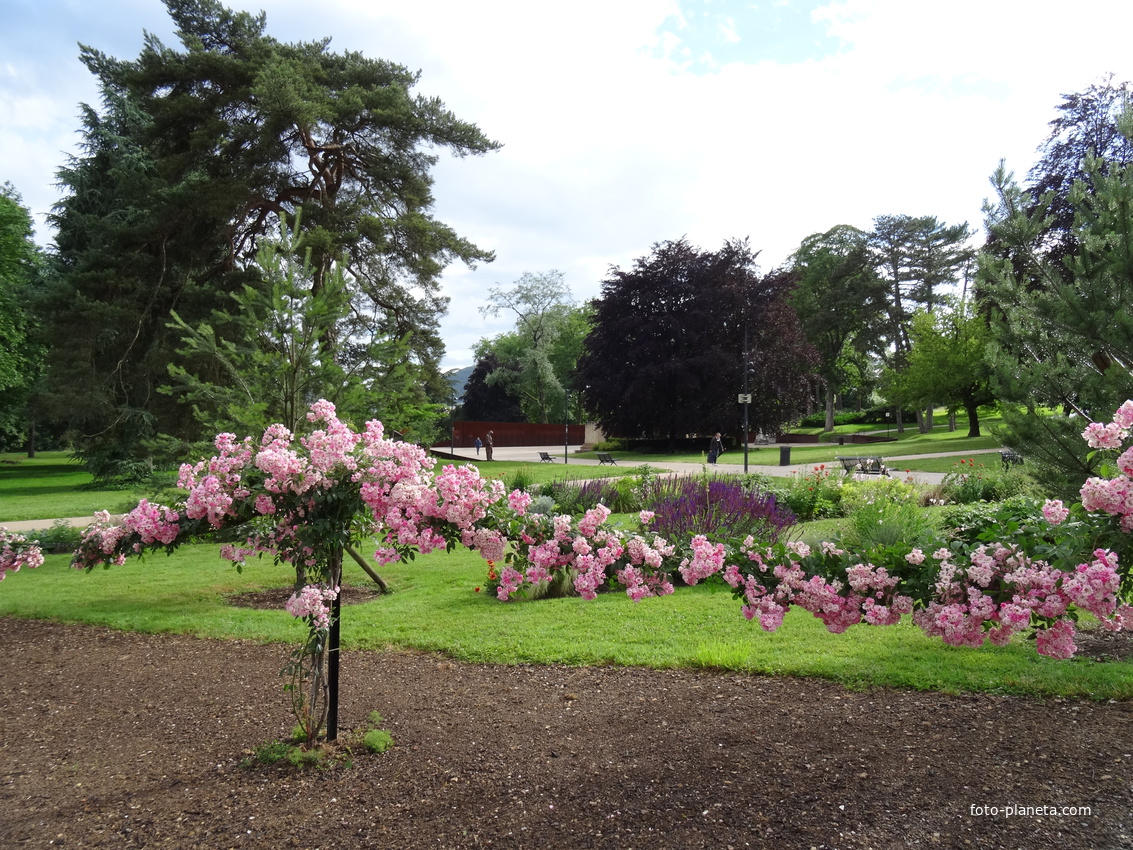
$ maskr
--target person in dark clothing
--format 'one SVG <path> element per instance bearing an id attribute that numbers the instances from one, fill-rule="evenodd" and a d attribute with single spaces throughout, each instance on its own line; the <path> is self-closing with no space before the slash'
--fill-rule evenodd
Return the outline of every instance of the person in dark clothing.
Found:
<path id="1" fill-rule="evenodd" d="M 718 431 L 710 442 L 708 453 L 708 463 L 715 464 L 718 458 L 724 452 L 722 442 L 721 435 Z"/>
<path id="2" fill-rule="evenodd" d="M 493 431 L 489 430 L 486 435 L 485 448 L 487 462 L 493 460 L 493 448 L 494 444 L 493 435 Z"/>

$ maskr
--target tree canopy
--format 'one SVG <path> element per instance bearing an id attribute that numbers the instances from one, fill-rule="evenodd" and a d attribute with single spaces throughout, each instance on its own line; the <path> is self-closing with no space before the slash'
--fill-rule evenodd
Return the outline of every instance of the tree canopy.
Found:
<path id="1" fill-rule="evenodd" d="M 578 363 L 578 382 L 588 408 L 608 433 L 629 436 L 647 435 L 674 438 L 685 434 L 740 430 L 741 409 L 736 398 L 743 389 L 745 365 L 753 398 L 750 413 L 751 428 L 774 429 L 802 412 L 816 358 L 787 299 L 794 278 L 781 270 L 760 276 L 747 241 L 731 240 L 716 252 L 704 251 L 683 240 L 655 243 L 650 255 L 637 259 L 630 271 L 612 267 L 593 306 L 592 329 Z"/>
<path id="2" fill-rule="evenodd" d="M 0 450 L 15 448 L 26 440 L 30 423 L 27 409 L 30 393 L 39 370 L 40 351 L 35 339 L 32 314 L 28 304 L 32 296 L 32 289 L 40 276 L 40 254 L 33 241 L 32 219 L 13 186 L 6 183 L 0 186 Z"/>
<path id="3" fill-rule="evenodd" d="M 278 231 L 280 219 L 304 210 L 296 250 L 310 257 L 314 296 L 339 266 L 352 309 L 323 343 L 332 352 L 357 331 L 407 343 L 406 361 L 418 369 L 418 381 L 444 395 L 437 318 L 447 305 L 439 290 L 439 275 L 454 260 L 471 264 L 493 258 L 432 217 L 432 169 L 440 150 L 459 157 L 498 148 L 473 125 L 453 116 L 438 99 L 411 94 L 420 76 L 392 62 L 329 50 L 329 39 L 289 45 L 266 34 L 266 16 L 228 10 L 216 0 L 165 0 L 182 48 L 169 47 L 149 33 L 137 60 L 118 60 L 84 45 L 80 58 L 97 77 L 103 92 L 102 111 L 84 107 L 84 151 L 59 172 L 67 194 L 55 210 L 60 281 L 52 309 L 55 332 L 72 341 L 66 357 L 52 360 L 52 388 L 56 411 L 110 455 L 134 452 L 136 436 L 162 431 L 183 432 L 187 416 L 156 393 L 170 362 L 177 362 L 175 335 L 166 327 L 174 309 L 191 326 L 207 319 L 228 294 L 261 284 L 254 262 L 260 243 Z"/>
<path id="4" fill-rule="evenodd" d="M 489 290 L 488 305 L 480 309 L 482 314 L 495 316 L 506 311 L 516 314 L 515 331 L 497 338 L 490 346 L 499 365 L 485 377 L 486 383 L 500 386 L 508 396 L 519 400 L 527 421 L 547 424 L 564 411 L 564 401 L 569 389 L 569 378 L 578 355 L 579 341 L 586 331 L 586 322 L 572 302 L 570 290 L 558 270 L 542 273 L 525 273 L 508 289 L 496 285 Z"/>
<path id="5" fill-rule="evenodd" d="M 791 267 L 798 280 L 789 299 L 799 317 L 806 337 L 819 354 L 818 373 L 825 384 L 826 406 L 826 430 L 834 430 L 834 396 L 851 382 L 856 371 L 849 365 L 859 361 L 866 350 L 875 348 L 883 332 L 882 324 L 887 312 L 887 285 L 875 270 L 874 257 L 869 248 L 869 235 L 848 225 L 840 225 L 825 232 L 807 237 L 791 257 Z"/>
<path id="6" fill-rule="evenodd" d="M 990 334 L 986 318 L 972 311 L 970 305 L 962 303 L 950 309 L 939 309 L 935 312 L 919 311 L 913 317 L 909 333 L 912 346 L 901 372 L 889 372 L 885 383 L 887 396 L 891 401 L 905 405 L 944 404 L 952 410 L 963 407 L 969 420 L 969 437 L 980 437 L 979 408 L 995 401 L 991 380 L 991 371 L 986 349 Z"/>
<path id="7" fill-rule="evenodd" d="M 1015 405 L 1005 408 L 1005 440 L 1033 460 L 1032 469 L 1052 490 L 1068 493 L 1094 471 L 1094 460 L 1083 451 L 1078 437 L 1084 424 L 1102 415 L 1118 400 L 1133 396 L 1133 318 L 1127 308 L 1133 299 L 1133 165 L 1116 166 L 1096 157 L 1087 158 L 1086 179 L 1076 181 L 1068 199 L 1075 213 L 1071 236 L 1077 248 L 1073 254 L 1050 255 L 1045 236 L 1052 218 L 1049 205 L 1031 209 L 1027 194 L 1001 166 L 993 178 L 998 201 L 987 206 L 987 226 L 998 247 L 1008 247 L 1008 258 L 998 251 L 984 251 L 980 258 L 980 283 L 988 308 L 995 312 L 996 378 L 999 395 Z M 1133 115 L 1121 119 L 1122 132 L 1133 139 Z M 1055 408 L 1065 415 L 1050 417 L 1043 408 Z"/>

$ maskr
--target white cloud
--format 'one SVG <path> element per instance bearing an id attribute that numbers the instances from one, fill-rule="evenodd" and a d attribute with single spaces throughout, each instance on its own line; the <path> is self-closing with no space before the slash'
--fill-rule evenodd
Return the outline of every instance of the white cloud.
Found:
<path id="1" fill-rule="evenodd" d="M 505 321 L 483 322 L 476 310 L 490 285 L 511 282 L 524 272 L 560 268 L 578 297 L 593 297 L 610 263 L 626 266 L 658 241 L 686 236 L 703 247 L 716 248 L 725 238 L 750 236 L 765 269 L 782 262 L 806 235 L 844 222 L 865 228 L 880 214 L 909 213 L 980 226 L 980 203 L 990 191 L 986 180 L 1001 157 L 1021 175 L 1029 169 L 1061 93 L 1080 90 L 1111 70 L 1120 79 L 1133 79 L 1133 56 L 1127 48 L 1133 4 L 1090 0 L 1072 5 L 1016 0 L 958 0 L 944 5 L 900 0 L 843 0 L 800 14 L 784 4 L 656 2 L 652 0 L 563 4 L 324 0 L 316 17 L 298 0 L 242 0 L 234 6 L 267 10 L 269 32 L 287 42 L 332 35 L 334 50 L 355 49 L 421 70 L 420 93 L 441 98 L 452 111 L 506 145 L 500 152 L 465 160 L 442 159 L 435 172 L 436 216 L 498 256 L 497 261 L 473 271 L 452 267 L 443 279 L 454 306 L 442 327 L 452 365 L 467 364 L 475 340 L 507 329 Z M 162 6 L 153 0 L 91 5 L 42 0 L 25 8 L 19 27 L 43 19 L 32 48 L 0 33 L 0 160 L 25 199 L 41 212 L 55 196 L 51 184 L 63 148 L 74 150 L 77 104 L 98 94 L 76 57 L 79 39 L 126 59 L 137 55 L 143 27 L 172 37 Z"/>

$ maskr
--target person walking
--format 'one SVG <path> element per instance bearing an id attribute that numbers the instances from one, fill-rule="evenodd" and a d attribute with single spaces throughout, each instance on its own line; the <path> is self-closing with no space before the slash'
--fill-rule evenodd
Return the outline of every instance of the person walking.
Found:
<path id="1" fill-rule="evenodd" d="M 477 456 L 479 456 L 481 447 L 482 447 L 482 443 L 481 439 L 477 436 L 474 443 L 475 448 Z"/>
<path id="2" fill-rule="evenodd" d="M 486 435 L 485 445 L 486 461 L 493 461 L 493 449 L 494 445 L 493 436 L 493 431 L 489 430 Z"/>
<path id="3" fill-rule="evenodd" d="M 718 457 L 724 452 L 720 432 L 717 432 L 710 442 L 708 453 L 708 464 L 716 464 Z"/>

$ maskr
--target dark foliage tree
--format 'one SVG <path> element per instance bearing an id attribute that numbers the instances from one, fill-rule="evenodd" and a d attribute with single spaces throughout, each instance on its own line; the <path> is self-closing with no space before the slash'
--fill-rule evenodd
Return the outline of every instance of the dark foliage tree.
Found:
<path id="1" fill-rule="evenodd" d="M 789 299 L 801 322 L 806 338 L 819 354 L 818 373 L 824 384 L 826 416 L 825 431 L 834 429 L 834 404 L 836 395 L 860 375 L 855 365 L 862 360 L 864 352 L 877 349 L 883 333 L 882 323 L 886 315 L 887 284 L 876 272 L 867 234 L 848 225 L 840 225 L 825 232 L 807 237 L 791 258 L 791 267 L 798 280 Z"/>
<path id="2" fill-rule="evenodd" d="M 1042 208 L 1046 222 L 1043 229 L 1041 250 L 1049 260 L 1056 261 L 1076 253 L 1078 246 L 1074 228 L 1075 208 L 1069 196 L 1076 180 L 1088 181 L 1087 158 L 1091 155 L 1098 158 L 1096 167 L 1104 176 L 1133 163 L 1133 143 L 1118 129 L 1118 120 L 1130 106 L 1131 88 L 1128 82 L 1115 83 L 1112 74 L 1081 92 L 1063 94 L 1055 117 L 1049 124 L 1051 133 L 1039 148 L 1040 158 L 1028 173 L 1029 212 L 1033 213 Z"/>
<path id="3" fill-rule="evenodd" d="M 438 366 L 442 350 L 436 320 L 446 306 L 437 282 L 444 267 L 457 259 L 470 264 L 492 258 L 432 217 L 431 168 L 439 150 L 461 157 L 497 148 L 473 125 L 456 119 L 439 100 L 410 94 L 419 77 L 399 65 L 353 53 L 331 53 L 328 40 L 286 45 L 265 34 L 265 16 L 231 11 L 215 0 L 165 0 L 183 49 L 169 48 L 150 34 L 138 59 L 124 62 L 83 46 L 81 59 L 100 80 L 104 109 L 84 109 L 84 152 L 59 173 L 68 193 L 55 212 L 61 284 L 51 308 L 55 337 L 69 342 L 52 360 L 51 400 L 57 413 L 73 422 L 89 454 L 113 462 L 136 455 L 138 440 L 161 430 L 179 435 L 194 420 L 155 392 L 175 356 L 176 339 L 166 326 L 173 309 L 193 327 L 233 293 L 260 280 L 253 263 L 260 241 L 278 231 L 280 217 L 303 207 L 303 230 L 296 248 L 310 257 L 314 272 L 312 294 L 317 295 L 336 265 L 342 265 L 354 311 L 324 342 L 328 350 L 348 354 L 358 321 L 388 340 L 404 340 L 419 382 L 447 396 Z"/>
<path id="4" fill-rule="evenodd" d="M 780 270 L 761 277 L 755 269 L 755 258 L 746 241 L 728 241 L 716 252 L 701 251 L 683 239 L 654 244 L 651 255 L 637 259 L 630 271 L 612 267 L 593 306 L 592 328 L 578 363 L 577 380 L 588 408 L 608 434 L 664 436 L 671 440 L 686 434 L 726 430 L 738 434 L 742 414 L 736 398 L 743 388 L 746 364 L 753 400 L 750 410 L 751 428 L 771 430 L 799 415 L 804 407 L 817 358 L 787 300 L 794 277 Z M 748 341 L 745 359 L 745 328 Z"/>
<path id="5" fill-rule="evenodd" d="M 519 399 L 508 390 L 509 383 L 500 381 L 490 383 L 487 378 L 503 369 L 511 368 L 518 373 L 518 366 L 509 367 L 503 363 L 487 341 L 482 341 L 477 347 L 477 361 L 465 386 L 461 412 L 463 419 L 475 421 L 524 422 L 526 418 Z"/>

